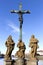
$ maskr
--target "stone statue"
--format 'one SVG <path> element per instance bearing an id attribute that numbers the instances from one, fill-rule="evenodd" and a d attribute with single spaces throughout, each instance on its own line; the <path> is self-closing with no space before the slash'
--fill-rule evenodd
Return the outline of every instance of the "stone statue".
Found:
<path id="1" fill-rule="evenodd" d="M 39 41 L 34 37 L 36 36 L 32 35 L 30 41 L 29 47 L 31 47 L 31 55 L 30 53 L 31 59 L 36 59 L 37 52 L 37 48 L 39 48 L 38 43 Z"/>
<path id="2" fill-rule="evenodd" d="M 26 48 L 23 42 L 21 41 L 20 40 L 17 46 L 19 49 L 16 54 L 15 56 L 19 57 L 17 58 L 23 58 L 21 59 L 25 58 L 25 50 Z"/>
<path id="3" fill-rule="evenodd" d="M 5 44 L 7 48 L 6 55 L 5 56 L 5 60 L 11 60 L 11 54 L 14 48 L 15 43 L 14 42 L 12 39 L 12 36 L 10 35 L 5 43 Z"/>

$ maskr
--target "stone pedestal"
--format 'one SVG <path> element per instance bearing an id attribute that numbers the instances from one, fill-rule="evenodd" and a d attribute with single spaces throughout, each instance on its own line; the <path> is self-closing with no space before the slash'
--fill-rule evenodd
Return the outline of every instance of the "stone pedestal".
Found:
<path id="1" fill-rule="evenodd" d="M 16 65 L 25 65 L 25 60 L 23 59 L 17 59 L 16 61 Z"/>
<path id="2" fill-rule="evenodd" d="M 26 65 L 38 65 L 38 60 L 27 60 L 26 63 Z"/>
<path id="3" fill-rule="evenodd" d="M 13 60 L 6 60 L 4 63 L 4 65 L 14 65 L 15 63 L 15 61 Z"/>

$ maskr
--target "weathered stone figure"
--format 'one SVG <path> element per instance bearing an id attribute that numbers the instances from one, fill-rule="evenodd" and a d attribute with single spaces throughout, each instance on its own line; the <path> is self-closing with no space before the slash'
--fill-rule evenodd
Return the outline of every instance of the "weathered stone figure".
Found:
<path id="1" fill-rule="evenodd" d="M 12 39 L 12 36 L 10 35 L 5 43 L 5 44 L 7 48 L 6 55 L 5 56 L 5 60 L 11 60 L 11 54 L 14 48 L 15 43 L 14 42 Z"/>
<path id="2" fill-rule="evenodd" d="M 34 37 L 36 36 L 32 35 L 30 41 L 29 47 L 31 47 L 31 55 L 30 53 L 31 59 L 36 59 L 37 52 L 37 48 L 39 48 L 38 43 L 39 41 Z"/>
<path id="3" fill-rule="evenodd" d="M 19 49 L 16 54 L 16 56 L 19 58 L 23 58 L 21 59 L 25 58 L 25 50 L 26 48 L 23 42 L 21 41 L 20 40 L 17 46 Z"/>

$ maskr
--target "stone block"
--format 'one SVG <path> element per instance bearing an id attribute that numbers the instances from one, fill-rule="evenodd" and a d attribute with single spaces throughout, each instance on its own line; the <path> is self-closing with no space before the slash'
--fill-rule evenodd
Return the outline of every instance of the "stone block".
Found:
<path id="1" fill-rule="evenodd" d="M 6 60 L 4 63 L 4 65 L 14 65 L 15 63 L 15 61 L 13 60 Z"/>
<path id="2" fill-rule="evenodd" d="M 26 63 L 26 65 L 38 65 L 38 60 L 27 60 Z"/>
<path id="3" fill-rule="evenodd" d="M 25 63 L 24 59 L 17 59 L 16 61 L 16 65 L 24 65 Z"/>

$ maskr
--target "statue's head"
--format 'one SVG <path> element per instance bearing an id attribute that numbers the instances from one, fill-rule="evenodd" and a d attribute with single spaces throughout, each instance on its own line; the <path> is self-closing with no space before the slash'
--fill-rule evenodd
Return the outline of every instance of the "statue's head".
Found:
<path id="1" fill-rule="evenodd" d="M 31 38 L 35 38 L 34 34 L 33 36 L 32 34 Z"/>
<path id="2" fill-rule="evenodd" d="M 5 42 L 6 46 L 10 46 L 14 47 L 15 44 L 13 40 L 11 35 L 9 35 L 9 37 L 7 39 L 6 44 Z"/>
<path id="3" fill-rule="evenodd" d="M 10 35 L 9 34 L 8 40 L 12 40 L 12 36 Z"/>

